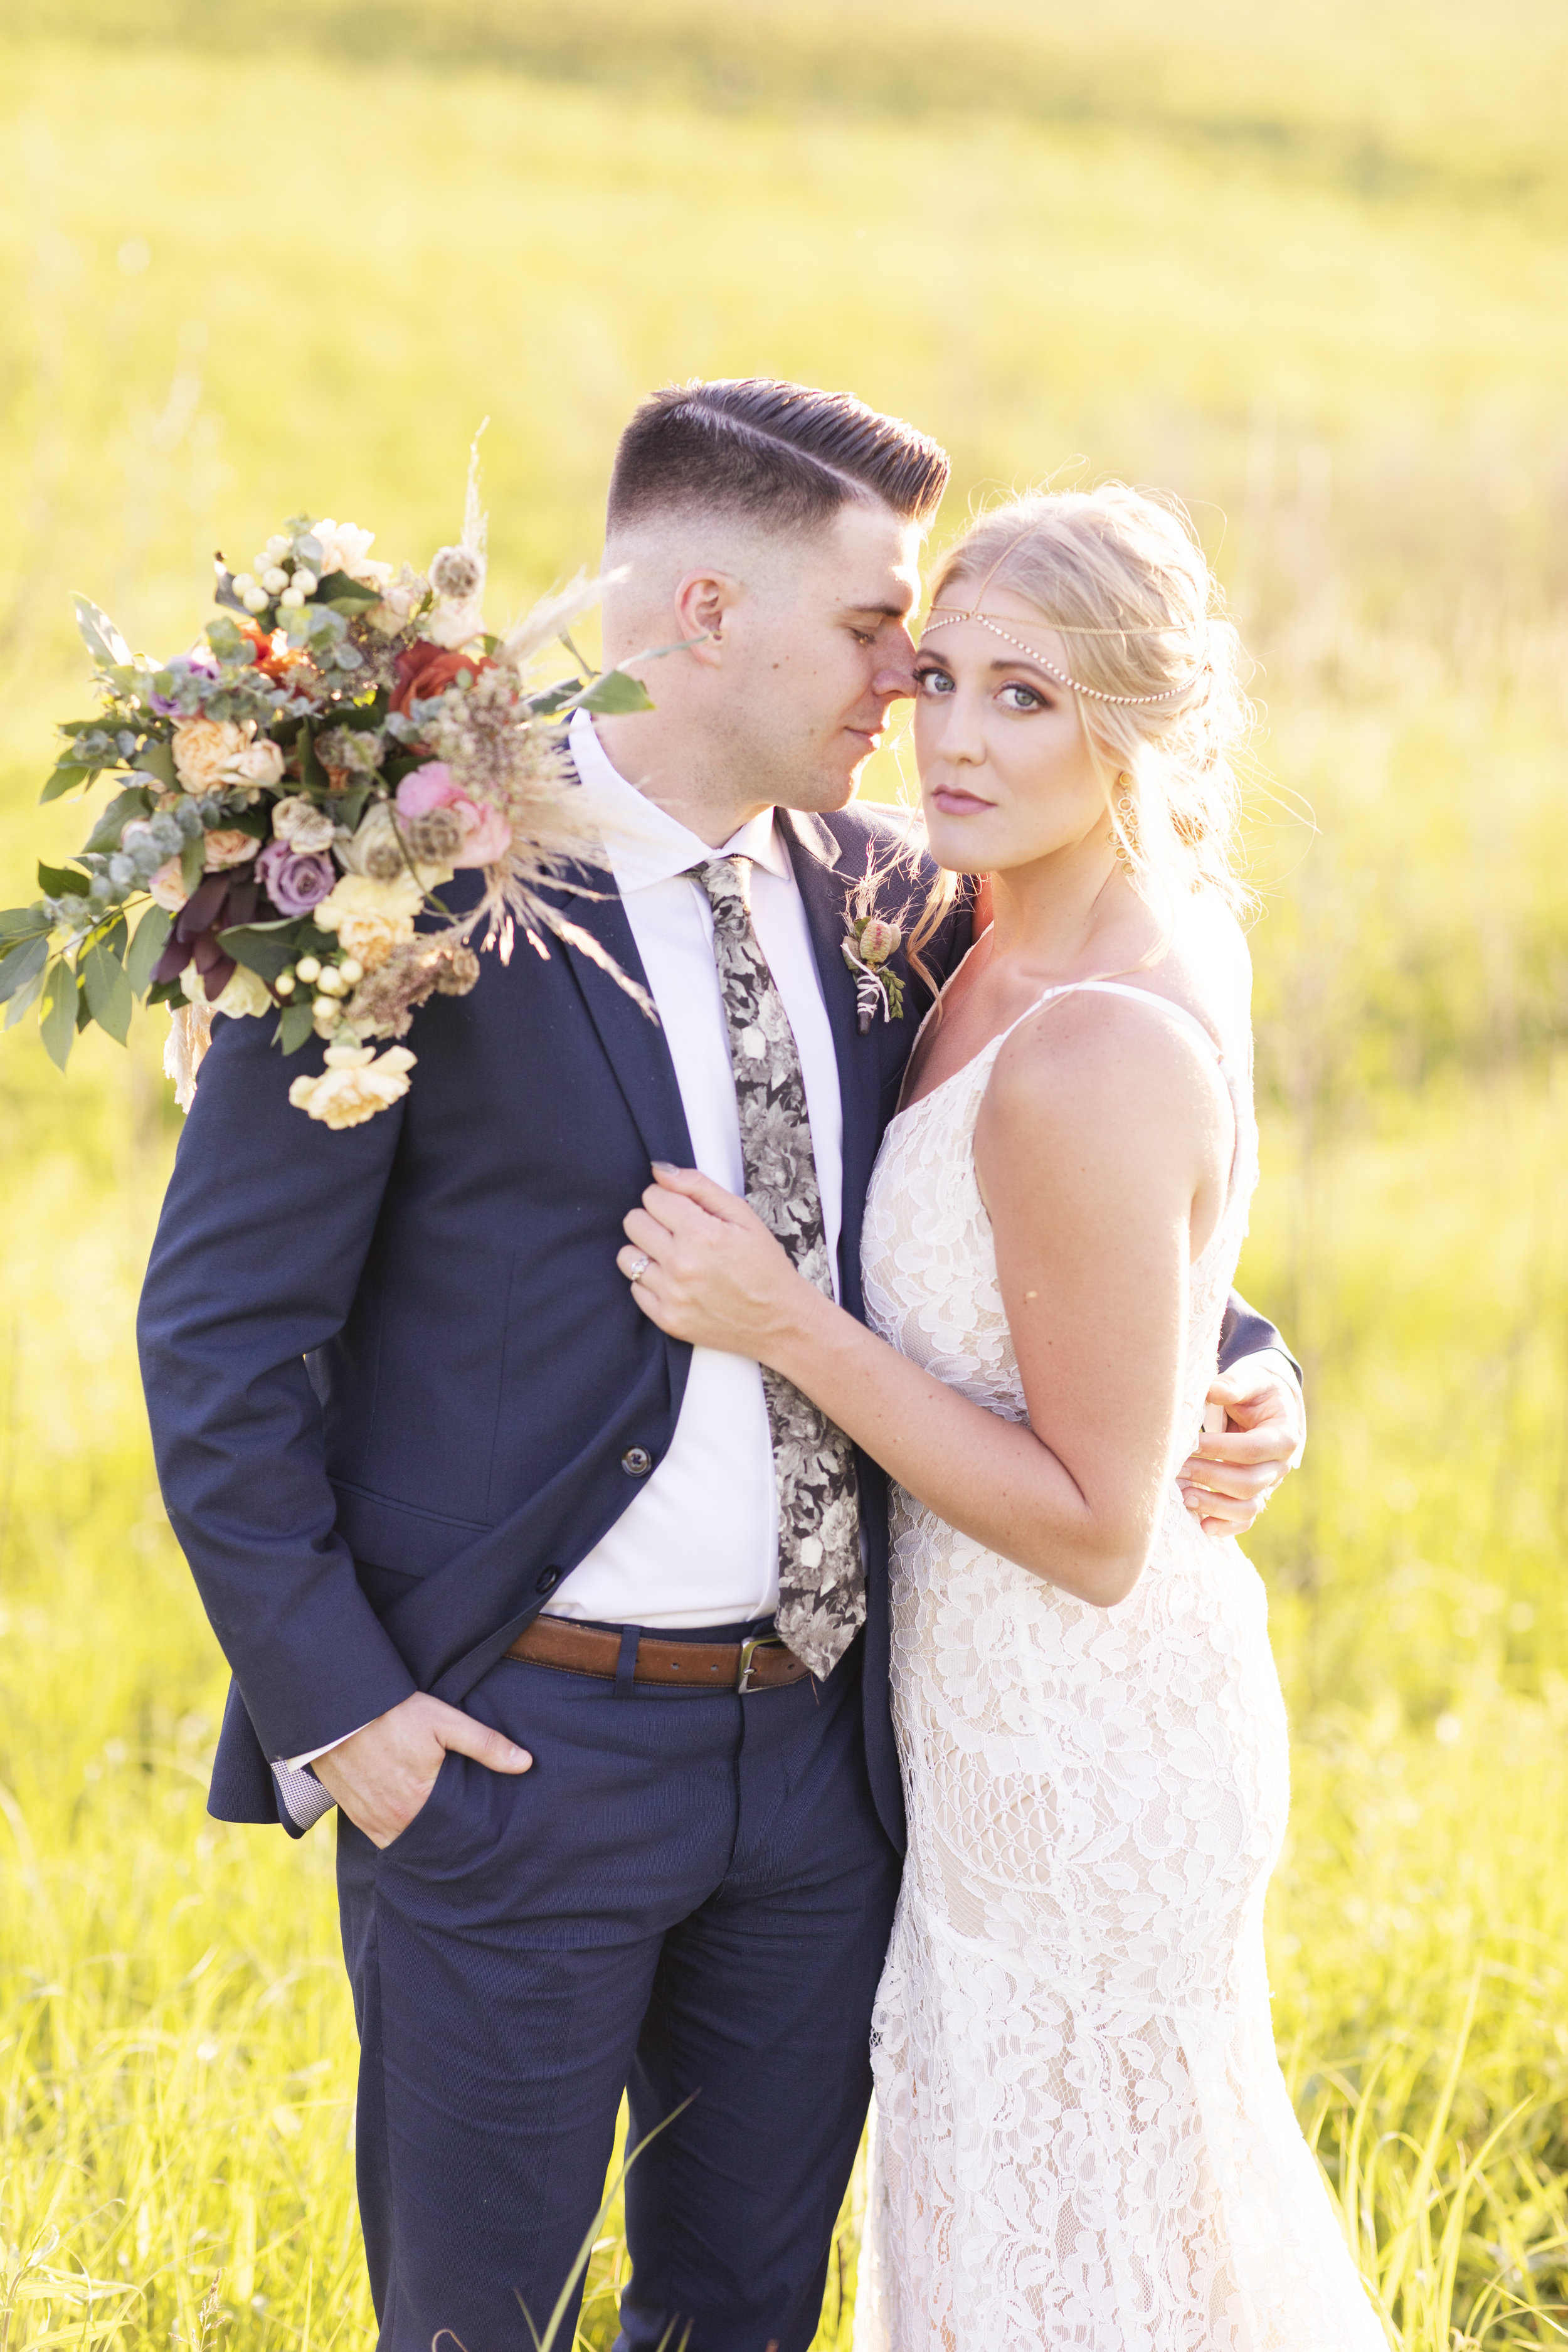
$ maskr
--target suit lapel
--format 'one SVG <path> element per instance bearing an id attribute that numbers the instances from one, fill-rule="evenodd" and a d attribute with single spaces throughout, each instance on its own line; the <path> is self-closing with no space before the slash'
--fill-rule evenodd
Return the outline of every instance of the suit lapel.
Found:
<path id="1" fill-rule="evenodd" d="M 842 953 L 847 894 L 859 876 L 844 869 L 839 844 L 824 819 L 780 807 L 777 814 L 804 905 L 837 1061 L 842 1112 L 843 1193 L 839 1248 L 840 1296 L 845 1305 L 858 1313 L 860 1235 L 864 1206 L 879 1140 L 880 1065 L 875 1033 L 860 1034 L 858 1024 L 855 982 Z"/>
<path id="2" fill-rule="evenodd" d="M 552 949 L 565 955 L 649 1158 L 690 1166 L 694 1156 L 675 1071 L 662 1025 L 646 1013 L 608 972 L 569 941 Z M 647 989 L 647 976 L 619 892 L 607 873 L 589 868 L 588 887 L 599 895 L 566 896 L 562 908 L 567 919 L 590 934 L 625 972 Z"/>

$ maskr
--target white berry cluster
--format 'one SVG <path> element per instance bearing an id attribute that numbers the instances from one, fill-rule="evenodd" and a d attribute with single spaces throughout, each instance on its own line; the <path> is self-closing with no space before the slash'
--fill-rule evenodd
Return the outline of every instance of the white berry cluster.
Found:
<path id="1" fill-rule="evenodd" d="M 351 995 L 364 975 L 364 965 L 352 956 L 327 962 L 309 952 L 276 977 L 272 986 L 279 998 L 288 999 L 300 984 L 313 991 L 312 1012 L 317 1034 L 329 1036 L 335 1034 L 342 1017 L 340 1001 Z"/>
<path id="2" fill-rule="evenodd" d="M 298 609 L 319 587 L 319 575 L 296 555 L 293 542 L 286 534 L 273 534 L 254 560 L 254 571 L 234 574 L 232 588 L 248 613 L 260 614 L 275 599 L 283 609 Z"/>

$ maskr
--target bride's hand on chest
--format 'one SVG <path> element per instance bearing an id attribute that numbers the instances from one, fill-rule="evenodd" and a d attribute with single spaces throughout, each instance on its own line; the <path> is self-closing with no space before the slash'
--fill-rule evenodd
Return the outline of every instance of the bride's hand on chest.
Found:
<path id="1" fill-rule="evenodd" d="M 616 1260 L 640 1309 L 661 1329 L 679 1340 L 765 1362 L 799 1336 L 813 1306 L 831 1304 L 798 1276 L 784 1250 L 746 1202 L 697 1171 L 658 1164 L 654 1181 L 623 1222 L 627 1241 Z"/>

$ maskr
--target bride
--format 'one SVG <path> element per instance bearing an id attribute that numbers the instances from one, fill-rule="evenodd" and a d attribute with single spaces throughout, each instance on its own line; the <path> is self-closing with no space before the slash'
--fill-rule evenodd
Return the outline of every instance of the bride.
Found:
<path id="1" fill-rule="evenodd" d="M 868 1329 L 805 1282 L 747 1207 L 697 1173 L 665 1170 L 626 1223 L 638 1304 L 675 1337 L 755 1357 L 800 1387 L 893 1476 L 893 1682 L 911 1842 L 873 2032 L 878 2120 L 856 2332 L 857 2351 L 1379 2352 L 1384 2341 L 1291 2110 L 1271 2042 L 1261 1913 L 1289 1804 L 1287 1732 L 1259 1580 L 1234 1542 L 1203 1531 L 1173 1482 L 1197 1432 L 1257 1174 L 1247 954 L 1231 865 L 1238 648 L 1203 557 L 1178 516 L 1116 486 L 1017 500 L 973 527 L 942 570 L 917 662 L 915 737 L 931 851 L 949 874 L 990 874 L 994 914 L 920 1036 L 872 1182 L 862 1247 Z"/>

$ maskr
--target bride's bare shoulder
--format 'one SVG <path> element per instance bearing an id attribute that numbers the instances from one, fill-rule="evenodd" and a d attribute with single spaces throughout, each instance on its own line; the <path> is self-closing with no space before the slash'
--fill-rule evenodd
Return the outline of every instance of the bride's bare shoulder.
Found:
<path id="1" fill-rule="evenodd" d="M 1245 1067 L 1249 1057 L 1251 968 L 1245 936 L 1226 908 L 1201 904 L 1177 926 L 1156 961 L 1116 975 L 1112 985 L 1070 987 L 1053 993 L 1009 1034 L 996 1061 L 981 1111 L 976 1144 L 984 1159 L 998 1145 L 1035 1144 L 1047 1134 L 1100 1135 L 1109 1150 L 1165 1150 L 1185 1133 L 1201 1148 L 1228 1153 L 1233 1119 L 1232 1097 L 1217 1054 L 1229 1066 Z M 1175 1021 L 1138 1006 L 1142 994 L 1173 1006 L 1190 1018 Z"/>

